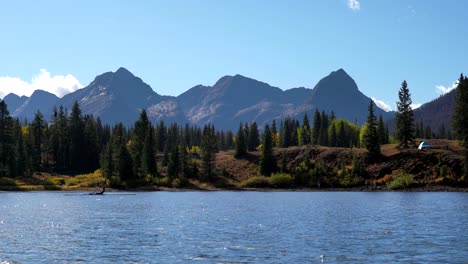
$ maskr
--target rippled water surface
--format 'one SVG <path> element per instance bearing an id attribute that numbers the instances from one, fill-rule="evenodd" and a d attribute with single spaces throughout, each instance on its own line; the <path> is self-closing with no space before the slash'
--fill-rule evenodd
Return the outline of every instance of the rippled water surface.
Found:
<path id="1" fill-rule="evenodd" d="M 37 193 L 0 193 L 0 260 L 18 263 L 468 263 L 468 193 L 380 193 L 252 192 L 187 192 L 173 193 L 165 192 L 137 193 L 133 195 L 114 194 L 101 196 L 92 196 L 55 192 Z"/>

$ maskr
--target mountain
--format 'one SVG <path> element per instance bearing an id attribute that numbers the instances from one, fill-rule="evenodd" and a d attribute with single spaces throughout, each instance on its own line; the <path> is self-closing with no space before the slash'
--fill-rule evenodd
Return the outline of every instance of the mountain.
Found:
<path id="1" fill-rule="evenodd" d="M 450 130 L 452 126 L 452 116 L 454 112 L 456 99 L 457 90 L 455 89 L 448 93 L 447 93 L 432 101 L 422 105 L 422 106 L 414 110 L 414 118 L 415 122 L 423 122 L 424 127 L 429 126 L 431 127 L 433 132 L 437 132 L 439 128 L 443 125 L 446 130 Z"/>
<path id="2" fill-rule="evenodd" d="M 178 96 L 177 100 L 188 120 L 193 124 L 202 125 L 213 122 L 218 127 L 225 129 L 236 129 L 240 122 L 250 122 L 255 121 L 261 125 L 274 119 L 281 119 L 287 116 L 301 118 L 307 112 L 310 117 L 315 109 L 329 113 L 333 110 L 338 118 L 344 118 L 354 122 L 356 119 L 360 125 L 365 122 L 368 112 L 368 106 L 371 99 L 360 92 L 355 82 L 343 69 L 339 69 L 318 82 L 316 86 L 312 89 L 302 87 L 290 89 L 285 91 L 256 80 L 239 75 L 222 77 L 212 87 L 199 85 Z M 392 117 L 394 113 L 388 113 L 377 107 L 374 103 L 376 116 L 381 115 L 386 119 Z"/>
<path id="3" fill-rule="evenodd" d="M 308 104 L 313 109 L 318 109 L 329 113 L 333 110 L 338 118 L 343 118 L 354 122 L 356 119 L 359 125 L 365 123 L 368 113 L 368 108 L 371 98 L 368 97 L 361 92 L 355 82 L 342 68 L 333 72 L 319 81 L 312 91 Z M 393 113 L 386 112 L 374 104 L 373 102 L 376 116 L 382 115 L 384 119 L 392 117 Z"/>
<path id="4" fill-rule="evenodd" d="M 31 121 L 34 117 L 35 113 L 39 111 L 44 114 L 46 113 L 50 113 L 56 103 L 58 102 L 59 98 L 55 95 L 51 93 L 41 90 L 36 90 L 33 94 L 16 109 L 11 115 L 20 119 L 27 119 Z M 45 120 L 49 120 L 50 115 L 44 115 Z"/>
<path id="5" fill-rule="evenodd" d="M 180 113 L 166 112 L 177 110 L 166 106 L 157 107 L 164 100 L 170 99 L 173 97 L 162 96 L 153 91 L 151 87 L 140 79 L 124 68 L 120 68 L 115 72 L 107 72 L 98 76 L 86 87 L 64 96 L 64 97 L 57 102 L 57 105 L 62 105 L 70 110 L 76 100 L 80 105 L 84 114 L 91 114 L 96 117 L 100 117 L 106 123 L 114 124 L 118 122 L 122 122 L 126 125 L 132 125 L 137 118 L 142 109 L 146 109 L 153 107 L 151 118 L 155 121 L 161 118 L 160 112 L 162 111 L 166 116 L 174 115 L 174 121 L 184 121 L 176 119 L 180 117 Z"/>
<path id="6" fill-rule="evenodd" d="M 6 102 L 9 110 L 10 114 L 13 114 L 27 99 L 28 101 L 28 97 L 24 96 L 21 96 L 21 97 L 15 94 L 11 93 L 7 95 L 6 95 L 3 100 Z"/>
<path id="7" fill-rule="evenodd" d="M 86 87 L 69 94 L 60 99 L 49 95 L 46 99 L 37 100 L 38 96 L 45 92 L 36 93 L 20 105 L 14 113 L 18 116 L 32 118 L 39 108 L 47 119 L 51 116 L 52 107 L 62 105 L 70 110 L 75 101 L 79 102 L 83 114 L 91 114 L 95 117 L 100 117 L 104 123 L 114 124 L 120 121 L 129 127 L 136 121 L 142 109 L 146 109 L 149 117 L 153 123 L 163 120 L 167 123 L 189 123 L 193 125 L 202 126 L 209 123 L 215 124 L 217 128 L 236 130 L 240 122 L 251 122 L 256 121 L 261 128 L 265 122 L 270 122 L 274 119 L 279 120 L 288 116 L 301 119 L 306 112 L 311 116 L 316 109 L 330 113 L 333 109 L 337 118 L 345 118 L 353 122 L 356 120 L 361 124 L 365 121 L 370 98 L 360 92 L 355 82 L 343 69 L 333 72 L 318 82 L 313 89 L 302 87 L 289 89 L 284 91 L 279 88 L 257 80 L 240 75 L 228 75 L 221 78 L 212 86 L 197 85 L 176 97 L 159 95 L 147 84 L 124 68 L 120 68 L 115 72 L 107 72 L 98 76 Z M 376 107 L 376 115 L 382 114 L 386 118 L 393 115 Z M 12 95 L 7 97 L 13 106 L 18 102 L 18 98 Z"/>
<path id="8" fill-rule="evenodd" d="M 191 124 L 204 125 L 208 123 L 212 123 L 221 128 L 226 129 L 226 128 L 233 129 L 238 126 L 240 122 L 247 122 L 256 121 L 260 123 L 274 118 L 281 115 L 281 111 L 277 108 L 282 100 L 282 96 L 284 92 L 280 89 L 259 81 L 239 75 L 233 76 L 225 76 L 220 79 L 211 87 L 203 86 L 196 86 L 177 97 L 177 100 Z"/>

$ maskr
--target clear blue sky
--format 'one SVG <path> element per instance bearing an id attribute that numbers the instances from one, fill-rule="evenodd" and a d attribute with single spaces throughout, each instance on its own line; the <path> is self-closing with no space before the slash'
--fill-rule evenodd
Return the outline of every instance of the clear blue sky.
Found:
<path id="1" fill-rule="evenodd" d="M 361 91 L 387 103 L 394 109 L 398 90 L 403 79 L 407 80 L 414 102 L 423 103 L 437 97 L 436 85 L 451 86 L 461 72 L 468 73 L 468 1 L 453 0 L 435 1 L 411 0 L 354 0 L 359 6 L 352 9 L 348 0 L 317 0 L 291 1 L 263 0 L 221 1 L 217 0 L 169 1 L 87 1 L 28 1 L 16 0 L 3 2 L 0 11 L 0 31 L 2 35 L 0 43 L 0 76 L 17 77 L 27 82 L 43 68 L 53 76 L 71 74 L 85 87 L 98 74 L 124 66 L 152 86 L 158 94 L 177 95 L 197 84 L 211 85 L 223 75 L 242 74 L 284 89 L 303 86 L 312 88 L 320 79 L 336 69 L 343 68 L 355 79 Z"/>

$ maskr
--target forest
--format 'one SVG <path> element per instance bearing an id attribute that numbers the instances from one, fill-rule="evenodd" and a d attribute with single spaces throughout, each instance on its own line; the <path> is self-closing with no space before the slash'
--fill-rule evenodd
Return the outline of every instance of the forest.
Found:
<path id="1" fill-rule="evenodd" d="M 69 175 L 91 173 L 99 169 L 110 185 L 117 187 L 130 184 L 147 184 L 161 178 L 182 182 L 188 179 L 197 179 L 208 182 L 217 181 L 217 176 L 227 173 L 217 166 L 215 161 L 217 152 L 232 150 L 236 159 L 246 158 L 249 152 L 261 151 L 258 175 L 269 176 L 278 171 L 283 172 L 284 164 L 273 155 L 275 148 L 287 148 L 293 146 L 322 146 L 348 148 L 367 148 L 369 154 L 380 155 L 380 145 L 411 140 L 414 148 L 414 138 L 452 137 L 452 133 L 440 128 L 437 134 L 419 122 L 414 122 L 407 98 L 403 95 L 400 112 L 397 116 L 397 132 L 391 135 L 381 115 L 378 119 L 374 116 L 373 102 L 369 106 L 369 114 L 367 122 L 360 128 L 358 124 L 336 118 L 334 112 L 329 113 L 315 111 L 311 123 L 306 113 L 300 121 L 289 117 L 282 120 L 277 124 L 275 120 L 260 129 L 256 122 L 240 124 L 237 132 L 216 130 L 213 125 L 206 125 L 202 128 L 186 125 L 166 124 L 162 121 L 152 125 L 144 109 L 132 127 L 126 127 L 121 123 L 113 125 L 103 124 L 99 118 L 82 114 L 79 104 L 75 102 L 70 112 L 62 107 L 54 108 L 52 117 L 46 118 L 38 111 L 31 122 L 11 118 L 5 101 L 0 102 L 0 177 L 30 177 L 37 172 L 55 173 Z M 402 90 L 409 95 L 404 82 Z M 412 136 L 408 140 L 405 136 L 402 132 Z M 405 119 L 405 112 L 411 115 Z"/>

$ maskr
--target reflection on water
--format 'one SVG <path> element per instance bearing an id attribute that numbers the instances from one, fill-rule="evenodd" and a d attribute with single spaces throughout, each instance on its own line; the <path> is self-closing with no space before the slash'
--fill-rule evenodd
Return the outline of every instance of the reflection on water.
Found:
<path id="1" fill-rule="evenodd" d="M 73 195 L 54 192 L 50 193 L 0 193 L 0 260 L 9 260 L 1 263 L 192 263 L 385 263 L 462 263 L 468 260 L 468 233 L 466 229 L 468 222 L 468 194 L 460 193 L 379 193 L 225 192 L 138 193 L 134 195 L 107 195 L 101 196 Z"/>

